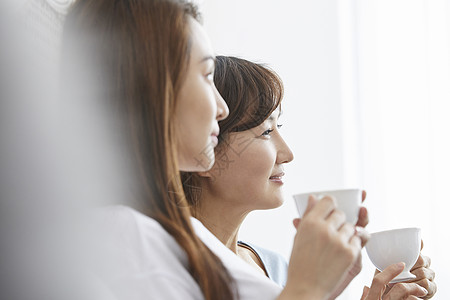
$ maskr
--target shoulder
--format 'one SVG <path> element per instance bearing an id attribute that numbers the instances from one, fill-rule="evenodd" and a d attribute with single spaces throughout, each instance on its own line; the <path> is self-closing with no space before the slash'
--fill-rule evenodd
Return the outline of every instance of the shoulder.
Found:
<path id="1" fill-rule="evenodd" d="M 114 260 L 118 263 L 123 264 L 122 271 L 135 272 L 146 272 L 149 270 L 162 270 L 177 267 L 187 267 L 187 258 L 185 253 L 172 236 L 155 220 L 129 207 L 116 205 L 102 208 L 95 212 L 95 217 L 98 223 L 98 237 L 101 242 L 100 247 L 105 254 L 111 255 Z"/>
<path id="2" fill-rule="evenodd" d="M 199 287 L 189 272 L 187 255 L 172 236 L 155 220 L 129 207 L 116 205 L 100 208 L 94 213 L 98 230 L 96 234 L 97 242 L 96 266 L 99 276 L 114 293 L 124 299 L 146 299 L 157 295 L 162 299 L 196 299 L 202 296 Z"/>
<path id="3" fill-rule="evenodd" d="M 154 219 L 130 207 L 121 205 L 116 205 L 112 206 L 109 206 L 99 209 L 95 212 L 95 216 L 101 229 L 106 233 L 112 234 L 116 237 L 136 242 L 145 242 L 151 240 L 156 240 L 161 241 L 163 240 L 168 243 L 173 243 L 177 244 L 171 235 Z"/>
<path id="4" fill-rule="evenodd" d="M 141 225 L 153 227 L 156 231 L 161 227 L 157 221 L 151 218 L 146 216 L 134 209 L 130 207 L 123 205 L 112 205 L 100 208 L 95 211 L 95 216 L 99 218 L 99 220 L 105 224 L 107 224 L 113 228 L 119 227 L 115 225 L 120 225 L 121 228 L 123 225 L 134 226 Z"/>

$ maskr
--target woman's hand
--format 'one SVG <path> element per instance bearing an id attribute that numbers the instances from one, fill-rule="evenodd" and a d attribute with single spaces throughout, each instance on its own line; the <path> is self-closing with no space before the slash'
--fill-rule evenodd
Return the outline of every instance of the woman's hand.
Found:
<path id="1" fill-rule="evenodd" d="M 355 263 L 361 252 L 361 238 L 356 234 L 354 226 L 345 222 L 345 214 L 336 208 L 335 200 L 327 195 L 319 201 L 311 195 L 308 200 L 308 207 L 297 229 L 288 271 L 288 278 L 286 286 L 281 296 L 288 295 L 309 297 L 309 299 L 327 299 L 343 280 L 345 272 Z"/>
<path id="2" fill-rule="evenodd" d="M 404 263 L 398 263 L 389 266 L 384 270 L 374 276 L 371 287 L 365 287 L 362 295 L 361 300 L 411 300 L 418 299 L 427 295 L 428 291 L 424 288 L 415 283 L 396 283 L 390 289 L 388 285 L 390 281 L 402 272 L 405 266 Z"/>
<path id="3" fill-rule="evenodd" d="M 419 285 L 427 290 L 427 294 L 419 298 L 424 299 L 428 299 L 432 298 L 435 294 L 437 290 L 437 286 L 434 281 L 435 275 L 434 271 L 431 268 L 430 270 L 431 260 L 429 257 L 420 254 L 418 259 L 415 264 L 411 269 L 411 273 L 417 277 L 411 281 L 407 281 L 407 283 L 414 283 Z M 396 285 L 395 284 L 391 285 L 388 285 L 386 289 L 385 293 L 387 293 Z M 423 248 L 423 240 L 421 246 L 421 251 Z M 375 273 L 375 275 L 379 273 L 378 269 Z"/>
<path id="4" fill-rule="evenodd" d="M 334 299 L 341 294 L 352 280 L 361 272 L 362 266 L 362 257 L 360 252 L 360 254 L 351 267 L 346 270 L 345 275 L 343 280 L 330 296 L 329 299 Z M 365 228 L 369 222 L 368 212 L 365 207 L 361 207 L 359 213 L 358 220 L 356 226 L 361 228 Z M 358 234 L 361 240 L 361 247 L 364 247 L 368 240 L 369 240 L 370 236 L 365 230 L 358 230 Z M 301 219 L 297 218 L 293 222 L 294 226 L 297 228 L 301 221 Z M 362 202 L 364 202 L 367 194 L 365 190 L 362 193 Z"/>
<path id="5" fill-rule="evenodd" d="M 409 282 L 415 283 L 426 289 L 428 293 L 423 297 L 420 298 L 424 299 L 428 299 L 432 298 L 435 294 L 437 290 L 437 286 L 434 281 L 435 275 L 434 271 L 431 268 L 430 270 L 431 260 L 429 257 L 420 254 L 418 259 L 415 265 L 411 268 L 411 273 L 417 277 L 415 279 Z M 423 242 L 422 245 L 423 248 Z"/>
<path id="6" fill-rule="evenodd" d="M 342 282 L 332 294 L 329 299 L 334 299 L 341 294 L 352 280 L 361 272 L 362 268 L 362 258 L 361 253 L 357 259 L 350 268 L 346 271 L 344 279 Z M 364 228 L 368 225 L 369 221 L 368 212 L 365 207 L 361 207 L 359 213 L 358 220 L 356 226 L 360 228 Z M 361 241 L 361 247 L 364 247 L 369 240 L 370 236 L 365 230 L 359 230 L 358 233 L 360 237 Z M 362 202 L 364 202 L 367 195 L 366 191 L 362 191 Z"/>

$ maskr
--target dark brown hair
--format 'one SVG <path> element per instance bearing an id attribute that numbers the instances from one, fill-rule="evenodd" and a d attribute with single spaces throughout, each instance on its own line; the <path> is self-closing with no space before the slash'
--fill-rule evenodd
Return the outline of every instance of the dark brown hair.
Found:
<path id="1" fill-rule="evenodd" d="M 230 56 L 217 56 L 214 75 L 214 82 L 219 92 L 229 107 L 229 114 L 227 118 L 219 122 L 220 132 L 219 139 L 219 143 L 216 149 L 216 158 L 227 145 L 227 140 L 229 133 L 248 130 L 258 126 L 264 122 L 281 103 L 284 91 L 282 80 L 272 69 L 265 65 L 251 62 L 247 60 Z M 196 216 L 196 206 L 201 196 L 201 190 L 198 174 L 190 172 L 182 172 L 183 187 L 193 215 Z"/>
<path id="2" fill-rule="evenodd" d="M 88 38 L 80 37 L 87 45 L 79 47 L 80 54 L 101 69 L 101 83 L 105 85 L 99 94 L 107 100 L 106 107 L 122 120 L 121 131 L 132 155 L 130 159 L 137 170 L 137 183 L 134 183 L 134 197 L 139 198 L 139 210 L 158 221 L 176 240 L 185 251 L 189 260 L 189 271 L 198 284 L 206 300 L 232 299 L 236 296 L 233 280 L 222 263 L 196 235 L 191 223 L 189 207 L 186 202 L 180 179 L 176 145 L 176 133 L 173 119 L 180 89 L 185 79 L 189 62 L 191 45 L 189 20 L 190 16 L 198 20 L 198 15 L 195 7 L 180 0 L 77 0 L 66 19 L 65 32 L 80 31 L 84 34 L 88 33 Z"/>

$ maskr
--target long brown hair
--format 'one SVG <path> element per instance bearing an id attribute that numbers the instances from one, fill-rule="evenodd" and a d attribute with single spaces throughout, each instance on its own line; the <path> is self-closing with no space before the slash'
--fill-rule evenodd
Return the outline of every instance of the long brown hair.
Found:
<path id="1" fill-rule="evenodd" d="M 216 157 L 220 157 L 220 152 L 224 150 L 227 145 L 227 141 L 228 135 L 232 132 L 238 132 L 248 130 L 258 126 L 264 122 L 281 103 L 284 93 L 284 89 L 282 81 L 278 74 L 266 65 L 256 63 L 240 58 L 229 56 L 217 56 L 214 75 L 214 83 L 227 104 L 229 109 L 229 114 L 227 118 L 219 122 L 220 132 L 219 139 L 219 143 L 216 149 Z M 183 187 L 193 215 L 196 216 L 196 209 L 201 197 L 201 191 L 200 178 L 196 173 L 190 172 L 182 172 Z"/>
<path id="2" fill-rule="evenodd" d="M 191 42 L 188 22 L 190 17 L 198 20 L 198 13 L 194 6 L 183 1 L 169 0 L 77 0 L 67 17 L 65 29 L 69 31 L 81 30 L 84 34 L 88 33 L 89 53 L 78 53 L 86 56 L 89 61 L 100 66 L 102 78 L 100 82 L 106 85 L 101 95 L 107 98 L 109 108 L 123 120 L 122 132 L 131 153 L 133 164 L 138 171 L 138 181 L 135 185 L 134 196 L 139 199 L 138 209 L 159 222 L 176 240 L 185 251 L 189 260 L 189 271 L 200 287 L 206 300 L 237 298 L 233 281 L 222 263 L 196 235 L 191 224 L 189 207 L 185 198 L 179 174 L 176 144 L 176 133 L 173 120 L 179 92 L 186 75 L 190 56 Z"/>

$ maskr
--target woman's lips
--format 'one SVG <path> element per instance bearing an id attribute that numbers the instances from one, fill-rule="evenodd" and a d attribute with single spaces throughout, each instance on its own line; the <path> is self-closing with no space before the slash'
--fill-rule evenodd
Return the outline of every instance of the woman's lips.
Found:
<path id="1" fill-rule="evenodd" d="M 214 147 L 217 146 L 218 142 L 218 138 L 217 135 L 213 134 L 211 136 L 211 140 Z"/>
<path id="2" fill-rule="evenodd" d="M 270 177 L 269 178 L 270 181 L 275 183 L 282 184 L 283 184 L 283 182 L 282 177 L 286 174 L 282 173 L 281 173 L 274 175 Z"/>

